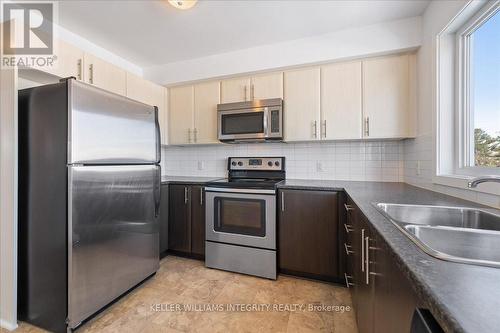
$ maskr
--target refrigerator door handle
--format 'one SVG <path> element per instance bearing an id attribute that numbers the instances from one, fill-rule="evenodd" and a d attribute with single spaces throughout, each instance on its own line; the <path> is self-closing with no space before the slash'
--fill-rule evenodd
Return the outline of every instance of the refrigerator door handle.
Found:
<path id="1" fill-rule="evenodd" d="M 154 106 L 155 117 L 156 137 L 156 162 L 159 163 L 160 163 L 161 159 L 161 134 L 158 117 L 158 107 Z"/>
<path id="2" fill-rule="evenodd" d="M 154 212 L 155 218 L 159 216 L 160 205 L 161 201 L 160 195 L 161 197 L 161 167 L 157 166 L 155 173 L 156 173 L 154 181 L 154 201 L 155 199 L 154 206 L 155 210 Z"/>

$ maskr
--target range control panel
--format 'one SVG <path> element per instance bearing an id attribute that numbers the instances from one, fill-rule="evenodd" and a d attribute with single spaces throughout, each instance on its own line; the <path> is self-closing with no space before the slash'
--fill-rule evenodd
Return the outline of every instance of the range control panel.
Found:
<path id="1" fill-rule="evenodd" d="M 228 170 L 257 170 L 280 171 L 284 171 L 284 157 L 228 157 Z"/>

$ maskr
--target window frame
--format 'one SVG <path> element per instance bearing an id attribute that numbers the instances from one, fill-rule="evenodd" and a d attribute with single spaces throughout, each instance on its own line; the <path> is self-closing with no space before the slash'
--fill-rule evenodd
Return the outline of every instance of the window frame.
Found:
<path id="1" fill-rule="evenodd" d="M 456 128 L 457 133 L 455 145 L 455 150 L 454 173 L 457 175 L 469 176 L 496 175 L 500 175 L 500 167 L 475 166 L 474 135 L 473 121 L 474 117 L 472 88 L 474 83 L 473 81 L 473 55 L 471 51 L 473 47 L 473 33 L 492 17 L 500 13 L 500 1 L 496 1 L 493 5 L 483 7 L 457 30 L 455 35 L 456 59 L 456 96 L 455 96 L 458 115 L 458 125 Z"/>

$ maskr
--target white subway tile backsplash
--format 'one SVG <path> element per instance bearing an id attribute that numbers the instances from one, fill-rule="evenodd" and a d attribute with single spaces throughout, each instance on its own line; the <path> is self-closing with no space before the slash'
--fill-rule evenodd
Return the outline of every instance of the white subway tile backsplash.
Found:
<path id="1" fill-rule="evenodd" d="M 404 178 L 403 172 L 404 164 L 402 151 L 403 141 L 373 141 L 367 142 L 353 141 L 349 142 L 274 143 L 197 146 L 173 147 L 163 147 L 162 152 L 162 169 L 163 174 L 175 176 L 198 176 L 221 177 L 226 176 L 227 157 L 234 156 L 286 156 L 287 178 L 352 180 L 361 181 L 367 180 L 378 181 L 397 181 Z M 205 166 L 200 170 L 199 165 Z M 391 170 L 383 172 L 386 168 Z"/>

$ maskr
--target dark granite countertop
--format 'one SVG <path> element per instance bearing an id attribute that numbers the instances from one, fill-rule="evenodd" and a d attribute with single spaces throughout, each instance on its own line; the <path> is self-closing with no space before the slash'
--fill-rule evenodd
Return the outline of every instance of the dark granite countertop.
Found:
<path id="1" fill-rule="evenodd" d="M 423 204 L 476 207 L 486 207 L 468 201 L 412 186 L 404 183 L 359 182 L 341 181 L 306 180 L 287 180 L 277 185 L 281 188 L 285 189 L 338 190 L 345 190 L 371 223 L 376 231 L 383 237 L 393 251 L 392 255 L 396 262 L 413 284 L 415 290 L 421 301 L 433 314 L 446 332 L 500 332 L 500 269 L 480 266 L 449 262 L 437 259 L 424 253 L 400 231 L 373 206 L 373 202 L 382 202 L 408 204 Z M 485 208 L 498 214 L 499 210 L 491 208 Z"/>
<path id="2" fill-rule="evenodd" d="M 204 184 L 210 181 L 217 180 L 215 179 L 220 179 L 223 177 L 206 177 L 186 176 L 162 176 L 161 181 L 162 184 L 178 183 L 181 184 Z"/>

